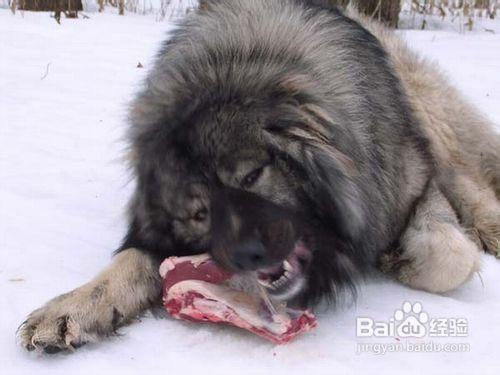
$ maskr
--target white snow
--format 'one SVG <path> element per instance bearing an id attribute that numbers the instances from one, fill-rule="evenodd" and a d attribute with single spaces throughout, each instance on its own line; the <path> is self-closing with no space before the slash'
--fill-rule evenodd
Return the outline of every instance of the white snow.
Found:
<path id="1" fill-rule="evenodd" d="M 1 250 L 0 277 L 0 371 L 5 374 L 114 374 L 183 373 L 222 374 L 266 373 L 337 374 L 361 372 L 374 373 L 495 373 L 499 368 L 500 261 L 485 255 L 481 281 L 478 276 L 455 292 L 439 296 L 413 290 L 381 277 L 366 283 L 356 304 L 319 313 L 319 328 L 286 346 L 276 347 L 250 334 L 226 327 L 183 323 L 169 318 L 157 319 L 148 314 L 138 323 L 122 329 L 123 335 L 83 347 L 72 355 L 41 356 L 26 353 L 15 343 L 15 330 L 27 314 L 51 298 L 78 286 L 92 277 L 106 264 L 125 231 L 124 207 L 133 187 L 121 159 L 126 106 L 150 65 L 156 49 L 169 28 L 169 24 L 154 22 L 154 16 L 91 14 L 89 19 L 65 20 L 59 26 L 45 13 L 18 12 L 14 17 L 8 10 L 0 10 L 0 246 Z M 452 31 L 408 31 L 402 32 L 414 48 L 439 62 L 462 91 L 499 125 L 500 117 L 500 26 L 498 22 L 487 26 L 496 28 L 496 34 L 480 31 L 463 35 Z M 462 342 L 471 345 L 467 353 L 418 353 L 356 354 L 356 343 L 397 343 L 394 339 L 364 339 L 356 337 L 356 317 L 369 317 L 386 322 L 407 301 L 420 301 L 430 317 L 467 318 L 469 327 L 469 336 L 461 338 L 425 338 L 439 343 Z M 146 69 L 136 68 L 139 61 Z"/>

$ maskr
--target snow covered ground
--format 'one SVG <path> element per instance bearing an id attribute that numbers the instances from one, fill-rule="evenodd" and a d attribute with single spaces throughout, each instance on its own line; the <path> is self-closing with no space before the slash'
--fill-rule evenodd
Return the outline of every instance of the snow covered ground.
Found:
<path id="1" fill-rule="evenodd" d="M 362 287 L 358 302 L 335 311 L 319 311 L 319 329 L 286 346 L 276 347 L 249 334 L 227 327 L 184 323 L 170 319 L 156 319 L 147 314 L 141 322 L 122 329 L 122 335 L 97 344 L 87 345 L 71 355 L 42 356 L 26 353 L 15 344 L 15 330 L 26 315 L 49 299 L 88 280 L 106 264 L 125 231 L 124 208 L 131 191 L 128 174 L 121 160 L 126 106 L 149 66 L 155 50 L 169 28 L 169 24 L 154 22 L 153 16 L 90 14 L 91 19 L 65 20 L 58 26 L 47 14 L 19 13 L 14 17 L 7 10 L 0 10 L 0 291 L 2 299 L 0 314 L 0 371 L 5 374 L 80 374 L 187 373 L 220 374 L 265 373 L 338 374 L 359 372 L 374 373 L 498 373 L 500 366 L 498 338 L 500 334 L 500 261 L 485 255 L 481 281 L 479 276 L 455 292 L 437 295 L 411 290 L 384 278 L 372 280 Z M 465 35 L 452 31 L 403 31 L 412 47 L 439 62 L 452 79 L 496 124 L 500 124 L 500 23 L 491 23 L 487 26 L 496 30 L 495 34 L 481 30 Z M 430 328 L 422 339 L 366 338 L 356 337 L 356 318 L 364 316 L 387 323 L 406 301 L 419 302 L 430 318 L 444 318 L 449 322 L 465 318 L 468 330 L 466 337 L 432 338 Z M 408 343 L 465 344 L 466 352 L 404 352 L 380 354 L 360 352 L 362 343 L 375 344 L 404 345 Z M 139 61 L 145 68 L 136 68 Z"/>

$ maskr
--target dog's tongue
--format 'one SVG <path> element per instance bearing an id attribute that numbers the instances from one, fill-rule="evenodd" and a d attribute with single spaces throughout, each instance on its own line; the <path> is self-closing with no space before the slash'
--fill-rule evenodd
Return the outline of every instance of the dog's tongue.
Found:
<path id="1" fill-rule="evenodd" d="M 189 257 L 172 257 L 165 260 L 160 267 L 160 274 L 163 279 L 164 305 L 168 312 L 175 318 L 192 321 L 220 323 L 227 323 L 248 330 L 277 344 L 282 344 L 291 340 L 299 334 L 310 330 L 317 325 L 316 319 L 310 312 L 290 309 L 281 304 L 270 305 L 269 301 L 254 291 L 241 290 L 242 279 L 232 275 L 219 268 L 209 255 L 203 254 Z"/>

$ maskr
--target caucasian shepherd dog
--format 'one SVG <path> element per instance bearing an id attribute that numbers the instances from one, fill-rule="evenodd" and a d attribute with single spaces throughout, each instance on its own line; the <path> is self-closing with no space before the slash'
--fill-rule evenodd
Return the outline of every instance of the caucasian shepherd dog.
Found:
<path id="1" fill-rule="evenodd" d="M 266 285 L 271 296 L 300 305 L 310 304 L 327 295 L 334 301 L 344 289 L 352 290 L 356 279 L 376 267 L 411 287 L 439 293 L 456 288 L 478 271 L 482 250 L 500 254 L 500 140 L 490 123 L 453 88 L 438 70 L 409 50 L 398 37 L 381 26 L 354 14 L 347 15 L 318 1 L 292 0 L 213 0 L 206 10 L 191 13 L 163 44 L 141 92 L 135 97 L 130 114 L 131 162 L 137 186 L 130 205 L 130 229 L 112 264 L 92 281 L 53 300 L 31 314 L 18 330 L 22 345 L 29 350 L 40 349 L 49 353 L 72 348 L 109 334 L 157 302 L 161 293 L 158 264 L 166 256 L 210 252 L 220 265 L 235 272 L 259 270 L 268 275 Z M 284 277 L 283 262 L 291 272 Z"/>

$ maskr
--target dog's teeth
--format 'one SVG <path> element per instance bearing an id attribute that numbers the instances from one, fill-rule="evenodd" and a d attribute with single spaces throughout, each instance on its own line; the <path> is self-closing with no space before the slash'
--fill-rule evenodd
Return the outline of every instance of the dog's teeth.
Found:
<path id="1" fill-rule="evenodd" d="M 285 277 L 289 279 L 291 278 L 292 273 L 289 271 L 285 271 L 284 274 Z"/>
<path id="2" fill-rule="evenodd" d="M 283 262 L 283 267 L 285 270 L 286 271 L 292 271 L 293 269 L 293 268 L 289 261 L 285 260 Z"/>
<path id="3" fill-rule="evenodd" d="M 280 280 L 273 281 L 275 282 L 270 282 L 266 280 L 257 279 L 257 281 L 258 283 L 266 288 L 275 290 L 279 286 L 276 282 Z"/>
<path id="4" fill-rule="evenodd" d="M 284 285 L 289 281 L 291 273 L 287 271 L 280 277 L 280 278 L 272 282 L 271 285 L 276 288 L 282 287 Z"/>
<path id="5" fill-rule="evenodd" d="M 261 285 L 265 287 L 272 287 L 272 284 L 269 282 L 265 280 L 257 279 L 257 282 Z"/>

